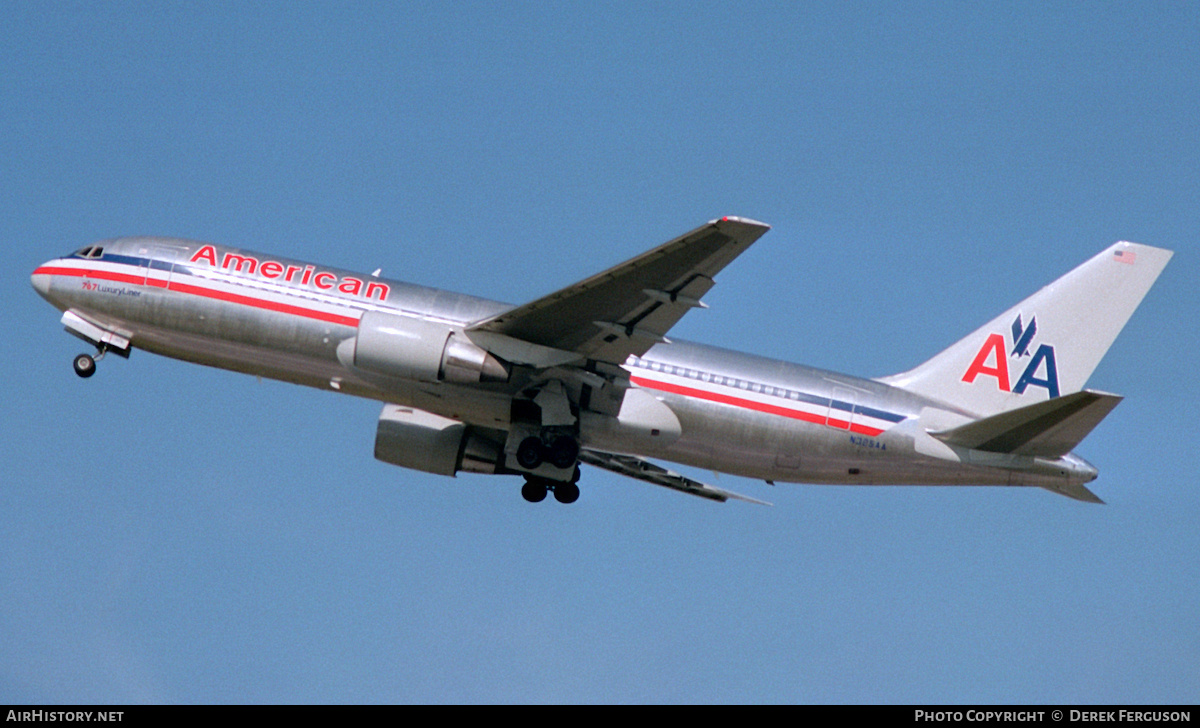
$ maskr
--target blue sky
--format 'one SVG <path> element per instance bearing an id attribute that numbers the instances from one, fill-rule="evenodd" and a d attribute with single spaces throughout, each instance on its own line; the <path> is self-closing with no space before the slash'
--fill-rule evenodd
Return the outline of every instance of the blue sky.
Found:
<path id="1" fill-rule="evenodd" d="M 1200 692 L 1200 493 L 1192 461 L 1198 343 L 1200 8 L 1188 3 L 682 3 L 613 5 L 501 3 L 8 3 L 0 6 L 0 207 L 5 223 L 10 342 L 0 353 L 4 376 L 0 556 L 0 702 L 1195 702 Z M 155 233 L 215 241 L 520 303 L 603 269 L 717 216 L 761 218 L 775 228 L 718 277 L 718 285 L 673 335 L 873 377 L 912 367 L 1119 238 L 1171 248 L 1178 253 L 1088 384 L 1128 397 L 1077 451 L 1100 468 L 1100 507 L 1025 489 L 780 487 L 697 471 L 691 475 L 774 501 L 774 508 L 713 503 L 590 471 L 575 506 L 524 503 L 515 478 L 443 478 L 387 467 L 370 456 L 379 404 L 157 358 L 107 359 L 87 382 L 70 373 L 70 358 L 84 349 L 28 284 L 41 261 L 106 236 Z"/>

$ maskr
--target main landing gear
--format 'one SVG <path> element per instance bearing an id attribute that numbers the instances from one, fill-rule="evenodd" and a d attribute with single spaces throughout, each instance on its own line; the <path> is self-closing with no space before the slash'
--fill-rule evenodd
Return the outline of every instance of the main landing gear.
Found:
<path id="1" fill-rule="evenodd" d="M 522 486 L 521 493 L 524 499 L 530 502 L 542 502 L 546 497 L 548 492 L 553 492 L 555 499 L 559 502 L 565 504 L 573 503 L 579 498 L 580 492 L 576 482 L 579 477 L 579 471 L 577 467 L 573 480 L 569 482 L 557 481 L 532 475 L 526 475 L 526 483 Z"/>
<path id="2" fill-rule="evenodd" d="M 547 445 L 539 437 L 533 436 L 527 437 L 519 444 L 516 455 L 518 463 L 524 468 L 531 470 L 535 469 L 544 462 L 548 462 L 558 468 L 566 469 L 576 464 L 580 450 L 578 442 L 572 437 L 568 435 L 562 435 L 555 438 Z"/>
<path id="3" fill-rule="evenodd" d="M 571 475 L 569 482 L 527 472 L 521 492 L 524 499 L 530 502 L 539 502 L 545 499 L 547 494 L 552 492 L 556 500 L 565 504 L 573 503 L 578 499 L 580 492 L 576 484 L 580 476 L 578 461 L 580 450 L 579 441 L 569 434 L 547 435 L 545 440 L 541 437 L 533 435 L 524 438 L 519 444 L 515 454 L 517 462 L 521 468 L 532 471 L 546 464 L 560 471 L 568 471 Z"/>

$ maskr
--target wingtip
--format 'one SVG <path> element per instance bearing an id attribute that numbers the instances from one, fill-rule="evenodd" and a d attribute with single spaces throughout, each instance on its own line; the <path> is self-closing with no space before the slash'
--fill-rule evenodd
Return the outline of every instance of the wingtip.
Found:
<path id="1" fill-rule="evenodd" d="M 774 507 L 773 503 L 748 496 L 741 493 L 716 488 L 711 485 L 706 487 L 719 498 L 720 502 L 726 502 L 730 500 L 736 500 L 753 504 Z"/>
<path id="2" fill-rule="evenodd" d="M 732 223 L 761 229 L 765 231 L 771 229 L 771 225 L 759 221 L 744 217 L 734 216 L 724 216 L 724 217 L 710 221 L 710 224 Z"/>

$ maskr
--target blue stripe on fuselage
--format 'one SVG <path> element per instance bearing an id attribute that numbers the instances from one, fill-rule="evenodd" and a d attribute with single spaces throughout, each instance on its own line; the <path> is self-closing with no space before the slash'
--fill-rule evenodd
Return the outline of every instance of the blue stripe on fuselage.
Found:
<path id="1" fill-rule="evenodd" d="M 762 385 L 777 390 L 783 390 L 784 394 L 772 395 L 782 399 L 805 403 L 821 407 L 828 407 L 846 412 L 851 412 L 894 423 L 904 422 L 907 416 L 869 407 L 811 394 L 773 385 Z M 629 364 L 634 367 L 705 382 L 719 386 L 728 386 L 746 390 L 727 380 L 741 381 L 736 378 L 709 374 L 710 378 L 706 380 L 697 375 L 706 374 L 688 367 L 654 362 L 657 367 L 651 366 L 652 360 L 634 357 Z M 747 380 L 744 384 L 753 384 Z"/>

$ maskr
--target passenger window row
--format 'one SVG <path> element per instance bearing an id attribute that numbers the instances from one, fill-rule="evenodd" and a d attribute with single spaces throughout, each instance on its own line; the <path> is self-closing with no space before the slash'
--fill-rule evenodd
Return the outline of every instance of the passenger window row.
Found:
<path id="1" fill-rule="evenodd" d="M 637 357 L 632 357 L 632 366 L 719 385 L 734 387 L 744 390 L 798 401 L 810 399 L 800 392 L 726 376 L 712 374 L 685 367 L 680 367 L 647 360 Z"/>

